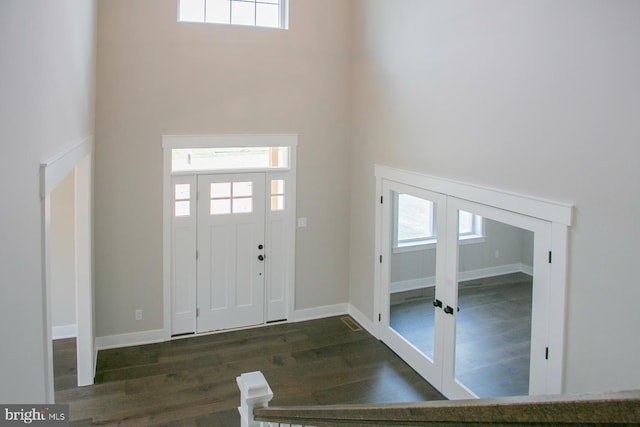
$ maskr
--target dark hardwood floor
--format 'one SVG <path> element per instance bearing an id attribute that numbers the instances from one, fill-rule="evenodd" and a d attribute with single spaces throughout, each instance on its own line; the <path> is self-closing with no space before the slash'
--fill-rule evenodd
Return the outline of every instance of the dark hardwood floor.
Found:
<path id="1" fill-rule="evenodd" d="M 532 277 L 522 273 L 505 275 L 459 283 L 459 304 L 460 310 L 457 314 L 456 339 L 456 359 L 455 364 L 456 378 L 481 397 L 515 396 L 528 394 L 529 386 L 532 286 Z M 434 308 L 432 304 L 434 288 L 426 288 L 418 295 L 410 294 L 405 302 L 398 302 L 391 307 L 391 327 L 428 356 L 433 358 L 434 344 Z"/>
<path id="2" fill-rule="evenodd" d="M 306 322 L 282 324 L 248 330 L 180 339 L 164 343 L 109 350 L 99 351 L 95 386 L 75 387 L 75 340 L 54 341 L 54 357 L 56 402 L 70 404 L 71 426 L 97 425 L 239 426 L 239 393 L 235 378 L 242 373 L 259 370 L 263 372 L 274 393 L 271 405 L 305 405 L 406 402 L 444 399 L 441 395 L 384 345 L 365 331 L 352 331 L 337 317 Z"/>

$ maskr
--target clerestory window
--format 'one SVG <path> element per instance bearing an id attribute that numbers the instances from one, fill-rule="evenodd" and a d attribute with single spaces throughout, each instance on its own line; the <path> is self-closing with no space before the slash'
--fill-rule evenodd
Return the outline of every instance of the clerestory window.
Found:
<path id="1" fill-rule="evenodd" d="M 288 0 L 178 0 L 178 21 L 248 26 L 288 29 Z"/>

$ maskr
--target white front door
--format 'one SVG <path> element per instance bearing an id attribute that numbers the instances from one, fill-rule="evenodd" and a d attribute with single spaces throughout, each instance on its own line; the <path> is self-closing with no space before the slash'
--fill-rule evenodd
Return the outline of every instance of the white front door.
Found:
<path id="1" fill-rule="evenodd" d="M 381 327 L 380 334 L 383 341 L 404 360 L 435 387 L 441 389 L 443 370 L 443 323 L 447 320 L 444 314 L 433 302 L 442 305 L 445 267 L 446 198 L 441 194 L 394 182 L 384 182 L 384 217 L 382 234 L 383 248 L 382 259 L 387 260 L 382 264 L 384 281 L 380 315 Z"/>
<path id="2" fill-rule="evenodd" d="M 196 333 L 262 324 L 265 320 L 265 181 L 265 173 L 198 175 L 197 258 L 197 309 Z"/>

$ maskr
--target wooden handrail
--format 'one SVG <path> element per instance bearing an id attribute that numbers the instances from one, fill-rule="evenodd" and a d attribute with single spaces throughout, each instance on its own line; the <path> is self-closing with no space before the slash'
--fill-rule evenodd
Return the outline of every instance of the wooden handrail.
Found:
<path id="1" fill-rule="evenodd" d="M 521 425 L 589 425 L 593 424 L 614 425 L 640 425 L 640 390 L 635 391 L 601 394 L 542 396 L 534 396 L 452 401 L 434 401 L 399 404 L 307 406 L 288 408 L 280 407 L 254 408 L 254 417 L 256 421 L 321 427 L 328 426 L 423 426 L 452 424 L 457 425 L 498 425 L 502 424 Z"/>

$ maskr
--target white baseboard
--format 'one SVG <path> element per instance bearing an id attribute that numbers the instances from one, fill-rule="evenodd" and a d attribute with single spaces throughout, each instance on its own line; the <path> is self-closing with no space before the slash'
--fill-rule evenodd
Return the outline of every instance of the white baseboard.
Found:
<path id="1" fill-rule="evenodd" d="M 163 342 L 166 340 L 166 336 L 165 331 L 161 329 L 162 330 L 154 330 L 131 333 L 107 336 L 96 337 L 96 349 L 101 350 L 133 346 Z"/>
<path id="2" fill-rule="evenodd" d="M 533 270 L 533 266 L 531 266 L 524 264 L 521 263 L 521 272 L 530 276 L 533 277 L 534 273 Z"/>
<path id="3" fill-rule="evenodd" d="M 97 337 L 95 341 L 96 355 L 99 350 L 118 348 L 141 345 L 150 344 L 167 341 L 166 332 L 162 329 L 158 330 L 154 330 L 123 334 Z M 331 305 L 294 311 L 293 322 L 299 322 L 349 314 L 349 303 Z"/>
<path id="4" fill-rule="evenodd" d="M 491 277 L 515 273 L 519 273 L 519 272 L 531 275 L 533 274 L 532 267 L 526 265 L 522 263 L 511 264 L 491 267 L 467 271 L 458 273 L 458 281 L 463 281 L 474 280 Z"/>
<path id="5" fill-rule="evenodd" d="M 332 305 L 299 310 L 295 310 L 293 317 L 293 322 L 298 322 L 312 320 L 341 315 L 348 314 L 349 308 L 348 309 L 349 303 L 344 303 L 342 304 L 338 304 Z"/>
<path id="6" fill-rule="evenodd" d="M 350 303 L 337 304 L 298 310 L 294 310 L 292 322 L 301 322 L 348 314 L 370 333 L 375 336 L 377 335 L 375 322 Z M 167 340 L 167 333 L 163 330 L 152 330 L 132 333 L 108 336 L 97 337 L 95 341 L 96 353 L 100 350 L 163 342 Z M 459 273 L 458 279 L 461 281 L 472 280 L 520 272 L 533 276 L 533 267 L 520 263 L 506 265 L 468 271 Z M 433 286 L 434 278 L 423 278 L 391 283 L 392 293 L 423 288 Z M 54 328 L 53 335 L 55 340 L 58 331 Z M 59 336 L 63 338 L 68 336 Z"/>
<path id="7" fill-rule="evenodd" d="M 377 335 L 374 330 L 375 329 L 374 322 L 370 319 L 363 313 L 357 308 L 351 304 L 348 304 L 348 314 L 365 329 L 372 335 L 375 336 Z"/>
<path id="8" fill-rule="evenodd" d="M 431 287 L 435 286 L 435 276 L 420 278 L 401 281 L 394 282 L 390 283 L 390 292 L 393 293 L 403 292 Z"/>
<path id="9" fill-rule="evenodd" d="M 77 338 L 77 325 L 73 324 L 72 325 L 56 326 L 52 326 L 52 339 L 54 340 L 58 339 L 73 338 Z"/>
<path id="10" fill-rule="evenodd" d="M 474 280 L 491 277 L 521 272 L 533 277 L 533 269 L 531 266 L 521 263 L 512 264 L 490 267 L 462 272 L 458 273 L 458 280 L 463 281 Z M 420 278 L 394 282 L 390 283 L 390 287 L 391 293 L 403 292 L 408 291 L 431 287 L 435 285 L 435 277 L 430 277 Z"/>
<path id="11" fill-rule="evenodd" d="M 363 313 L 356 307 L 349 303 L 338 304 L 301 310 L 296 310 L 294 314 L 294 322 L 299 322 L 303 321 L 314 320 L 336 316 L 349 315 L 365 329 L 370 333 L 375 336 L 374 327 L 374 323 Z"/>

